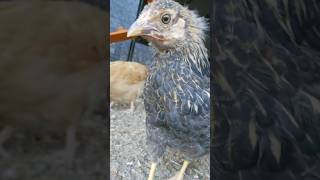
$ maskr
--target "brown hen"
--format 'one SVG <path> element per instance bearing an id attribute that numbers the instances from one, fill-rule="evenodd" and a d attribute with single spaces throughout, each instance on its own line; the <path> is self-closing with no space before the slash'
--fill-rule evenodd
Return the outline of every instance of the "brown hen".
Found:
<path id="1" fill-rule="evenodd" d="M 67 150 L 66 156 L 72 158 L 76 148 L 75 141 L 75 130 L 80 119 L 84 117 L 84 113 L 95 108 L 103 99 L 105 78 L 103 68 L 103 59 L 105 55 L 104 44 L 104 25 L 106 13 L 85 3 L 73 2 L 43 2 L 39 1 L 25 2 L 0 2 L 0 24 L 4 24 L 0 28 L 0 47 L 1 51 L 0 58 L 0 125 L 3 129 L 0 135 L 0 147 L 7 139 L 13 128 L 35 128 L 49 127 L 55 129 L 63 129 L 67 130 L 66 146 Z M 7 155 L 5 148 L 1 148 L 0 155 Z"/>

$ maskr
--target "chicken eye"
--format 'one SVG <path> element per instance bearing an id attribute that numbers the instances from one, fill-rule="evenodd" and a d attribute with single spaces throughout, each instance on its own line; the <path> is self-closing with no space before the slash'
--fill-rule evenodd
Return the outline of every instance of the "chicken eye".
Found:
<path id="1" fill-rule="evenodd" d="M 168 14 L 164 14 L 161 19 L 162 21 L 162 23 L 167 24 L 170 22 L 171 18 L 172 17 Z"/>

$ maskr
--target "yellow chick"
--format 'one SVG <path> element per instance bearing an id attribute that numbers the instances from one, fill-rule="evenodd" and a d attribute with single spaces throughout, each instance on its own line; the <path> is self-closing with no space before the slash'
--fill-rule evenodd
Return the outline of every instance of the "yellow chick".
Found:
<path id="1" fill-rule="evenodd" d="M 134 104 L 137 97 L 141 95 L 147 75 L 148 71 L 146 66 L 142 64 L 135 62 L 119 61 L 115 61 L 110 63 L 110 93 L 111 107 L 113 103 L 128 104 L 130 103 L 130 108 L 132 113 L 134 110 Z"/>

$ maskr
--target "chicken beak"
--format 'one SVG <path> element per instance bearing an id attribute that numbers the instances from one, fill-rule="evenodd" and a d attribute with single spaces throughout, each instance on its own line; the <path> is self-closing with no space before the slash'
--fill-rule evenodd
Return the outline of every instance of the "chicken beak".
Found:
<path id="1" fill-rule="evenodd" d="M 135 23 L 131 25 L 127 33 L 127 37 L 132 37 L 139 36 L 143 34 L 143 30 L 141 24 L 136 21 L 137 22 L 133 22 Z"/>
<path id="2" fill-rule="evenodd" d="M 156 31 L 157 33 L 157 29 L 153 27 L 152 26 L 145 23 L 141 23 L 141 21 L 139 21 L 139 19 L 131 25 L 127 33 L 127 37 L 144 36 L 153 36 Z"/>

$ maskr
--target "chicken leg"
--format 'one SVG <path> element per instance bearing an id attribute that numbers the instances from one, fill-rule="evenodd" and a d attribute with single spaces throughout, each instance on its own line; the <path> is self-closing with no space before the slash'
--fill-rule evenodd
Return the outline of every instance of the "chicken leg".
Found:
<path id="1" fill-rule="evenodd" d="M 69 167 L 72 167 L 73 165 L 74 158 L 77 147 L 78 146 L 76 138 L 76 127 L 73 126 L 69 127 L 68 127 L 66 131 L 65 143 L 65 147 L 63 149 L 59 150 L 52 155 L 57 156 L 57 160 L 58 159 L 64 163 Z"/>
<path id="2" fill-rule="evenodd" d="M 154 162 L 152 162 L 151 167 L 148 178 L 148 180 L 153 180 L 154 178 L 156 168 L 157 164 Z"/>
<path id="3" fill-rule="evenodd" d="M 186 160 L 185 160 L 182 167 L 178 173 L 173 177 L 168 180 L 183 180 L 184 174 L 186 170 L 186 169 L 190 162 Z"/>
<path id="4" fill-rule="evenodd" d="M 1 131 L 0 136 L 0 156 L 5 157 L 9 157 L 9 155 L 5 150 L 3 146 L 3 145 L 8 138 L 10 137 L 11 133 L 13 130 L 13 128 L 8 126 L 6 127 Z"/>
<path id="5" fill-rule="evenodd" d="M 110 103 L 110 108 L 112 108 L 114 104 L 114 102 L 112 100 Z"/>
<path id="6" fill-rule="evenodd" d="M 77 148 L 76 133 L 76 128 L 74 127 L 70 127 L 67 129 L 66 142 L 66 157 L 67 163 L 69 163 L 70 164 L 74 158 L 75 152 Z"/>
<path id="7" fill-rule="evenodd" d="M 130 104 L 130 110 L 131 114 L 133 114 L 135 110 L 135 105 L 134 101 L 131 101 Z"/>

